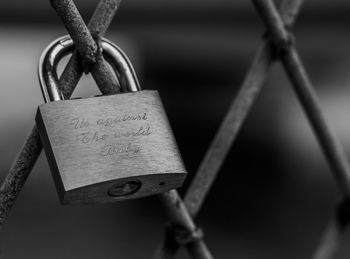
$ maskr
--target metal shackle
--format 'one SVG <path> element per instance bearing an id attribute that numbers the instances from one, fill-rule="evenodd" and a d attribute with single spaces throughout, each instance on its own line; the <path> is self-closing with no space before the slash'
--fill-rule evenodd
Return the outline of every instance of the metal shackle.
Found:
<path id="1" fill-rule="evenodd" d="M 42 53 L 39 61 L 38 74 L 41 88 L 45 102 L 57 101 L 65 99 L 59 89 L 59 83 L 57 73 L 57 65 L 63 57 L 73 52 L 75 48 L 72 39 L 67 35 L 54 40 Z M 113 69 L 121 85 L 122 89 L 126 89 L 130 92 L 140 91 L 140 86 L 136 74 L 132 65 L 125 53 L 117 46 L 111 42 L 103 38 L 101 40 L 101 44 L 103 51 L 103 55 Z"/>

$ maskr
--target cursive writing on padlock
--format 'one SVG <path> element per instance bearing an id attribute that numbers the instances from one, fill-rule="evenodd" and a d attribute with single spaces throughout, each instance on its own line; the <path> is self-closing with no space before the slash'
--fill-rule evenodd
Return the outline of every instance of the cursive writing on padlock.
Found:
<path id="1" fill-rule="evenodd" d="M 43 54 L 42 63 L 39 75 L 45 99 L 49 102 L 38 107 L 36 121 L 61 202 L 67 204 L 105 202 L 142 197 L 170 190 L 181 186 L 186 176 L 186 172 L 163 106 L 157 91 L 146 90 L 140 91 L 137 79 L 129 61 L 121 50 L 106 40 L 102 41 L 105 58 L 112 63 L 112 67 L 119 70 L 115 73 L 121 77 L 119 81 L 124 83 L 129 92 L 113 95 L 93 97 L 84 99 L 62 100 L 58 90 L 56 74 L 54 70 L 59 58 L 72 49 L 72 41 L 68 38 L 62 38 L 53 43 Z"/>

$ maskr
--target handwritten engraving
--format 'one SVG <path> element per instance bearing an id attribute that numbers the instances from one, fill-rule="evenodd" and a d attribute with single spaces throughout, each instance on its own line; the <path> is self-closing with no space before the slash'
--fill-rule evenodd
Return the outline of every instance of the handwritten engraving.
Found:
<path id="1" fill-rule="evenodd" d="M 79 133 L 80 134 L 76 135 L 76 140 L 84 144 L 91 144 L 107 140 L 108 138 L 112 138 L 133 137 L 138 137 L 147 136 L 151 135 L 151 128 L 150 126 L 146 127 L 141 126 L 137 129 L 130 129 L 132 130 L 114 132 L 113 134 L 103 134 L 97 131 L 91 132 L 88 131 Z"/>
<path id="2" fill-rule="evenodd" d="M 73 126 L 74 129 L 80 129 L 84 128 L 89 127 L 90 124 L 88 120 L 84 118 L 80 119 L 81 118 L 73 118 L 71 121 L 71 123 L 69 125 Z"/>
<path id="3" fill-rule="evenodd" d="M 76 117 L 69 119 L 68 124 L 73 129 L 73 141 L 85 145 L 98 145 L 103 147 L 97 153 L 102 156 L 115 156 L 125 158 L 130 158 L 139 155 L 142 149 L 141 145 L 132 144 L 132 138 L 141 138 L 146 137 L 152 134 L 152 129 L 148 122 L 148 115 L 145 111 L 140 113 L 126 114 L 120 116 L 98 117 L 94 119 L 86 117 Z"/>
<path id="4" fill-rule="evenodd" d="M 121 116 L 110 117 L 106 118 L 99 118 L 92 123 L 99 126 L 110 127 L 114 127 L 115 124 L 126 122 L 137 121 L 144 121 L 148 120 L 148 116 L 147 113 L 141 113 L 137 114 L 129 114 Z M 73 129 L 79 129 L 86 128 L 92 125 L 88 119 L 86 118 L 73 118 L 68 125 L 73 127 Z"/>
<path id="5" fill-rule="evenodd" d="M 104 119 L 101 118 L 96 121 L 96 124 L 100 126 L 110 127 L 114 127 L 114 125 L 122 122 L 133 121 L 144 121 L 148 119 L 147 117 L 147 113 L 140 113 L 142 114 L 125 115 L 121 116 L 111 117 Z"/>
<path id="6" fill-rule="evenodd" d="M 114 134 L 114 138 L 128 137 L 133 136 L 147 136 L 151 134 L 150 129 L 152 128 L 149 126 L 145 128 L 142 126 L 137 130 L 132 130 L 121 132 L 115 132 Z"/>
<path id="7" fill-rule="evenodd" d="M 77 135 L 76 138 L 76 139 L 84 144 L 98 142 L 106 140 L 108 136 L 107 134 L 100 134 L 99 132 L 95 131 L 92 135 L 91 137 L 90 132 L 83 132 Z"/>
<path id="8" fill-rule="evenodd" d="M 126 143 L 128 144 L 120 145 L 111 145 L 109 144 L 104 146 L 101 150 L 100 154 L 103 156 L 118 156 L 122 157 L 129 158 L 137 156 L 140 152 L 142 148 L 140 145 L 133 145 L 130 143 Z"/>

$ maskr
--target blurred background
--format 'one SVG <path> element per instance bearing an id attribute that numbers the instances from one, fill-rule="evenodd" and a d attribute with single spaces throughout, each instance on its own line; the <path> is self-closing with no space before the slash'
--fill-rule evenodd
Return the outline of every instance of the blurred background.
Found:
<path id="1" fill-rule="evenodd" d="M 284 71 L 278 63 L 272 67 L 262 92 L 233 146 L 197 220 L 198 224 L 203 227 L 207 244 L 216 258 L 264 259 L 279 258 L 310 258 L 340 197 L 329 168 Z M 147 0 L 124 0 L 106 36 L 124 49 L 134 64 L 143 88 L 159 90 L 189 173 L 185 187 L 180 191 L 184 193 L 232 100 L 237 92 L 265 31 L 250 1 L 208 0 Z M 150 258 L 162 237 L 167 218 L 156 197 L 110 204 L 79 206 L 61 206 L 48 167 L 45 154 L 41 154 L 0 235 L 0 257 L 8 259 L 23 258 L 124 258 Z M 52 40 L 67 33 L 47 0 L 35 0 L 27 1 L 13 0 L 0 2 L 0 82 L 2 91 L 0 98 L 0 179 L 4 179 L 33 122 L 37 105 L 43 102 L 37 77 L 37 64 L 40 53 Z M 350 149 L 350 88 L 350 51 L 349 47 L 350 3 L 346 1 L 307 0 L 303 7 L 295 28 L 298 49 L 317 91 L 326 117 L 349 155 Z M 90 96 L 98 92 L 90 76 L 84 76 L 74 96 Z M 75 1 L 85 20 L 88 21 L 98 1 Z M 346 245 L 350 240 L 348 235 L 339 253 L 339 258 L 349 258 L 350 247 Z M 188 258 L 187 253 L 182 250 L 178 258 Z"/>

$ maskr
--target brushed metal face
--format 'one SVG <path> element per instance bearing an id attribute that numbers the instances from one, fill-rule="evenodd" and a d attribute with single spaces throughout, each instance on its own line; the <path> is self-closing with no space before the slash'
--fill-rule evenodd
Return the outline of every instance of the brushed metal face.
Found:
<path id="1" fill-rule="evenodd" d="M 186 172 L 171 129 L 157 91 L 144 90 L 138 92 L 90 98 L 52 102 L 39 106 L 36 119 L 39 130 L 60 197 L 63 203 L 80 203 L 101 202 L 140 197 L 162 192 L 182 186 Z M 130 182 L 139 182 L 138 190 L 127 193 L 127 189 L 124 195 L 110 195 L 113 186 L 127 186 L 121 188 L 128 188 Z"/>

